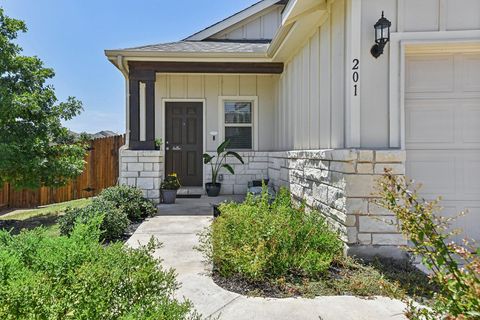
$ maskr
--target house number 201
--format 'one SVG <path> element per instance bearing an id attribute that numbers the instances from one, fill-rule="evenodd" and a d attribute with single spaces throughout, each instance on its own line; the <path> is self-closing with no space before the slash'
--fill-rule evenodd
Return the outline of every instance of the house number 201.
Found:
<path id="1" fill-rule="evenodd" d="M 352 72 L 353 70 L 352 79 L 354 84 L 353 86 L 354 96 L 358 96 L 358 91 L 359 73 L 359 63 L 360 63 L 359 59 L 355 59 L 354 58 L 353 63 Z"/>

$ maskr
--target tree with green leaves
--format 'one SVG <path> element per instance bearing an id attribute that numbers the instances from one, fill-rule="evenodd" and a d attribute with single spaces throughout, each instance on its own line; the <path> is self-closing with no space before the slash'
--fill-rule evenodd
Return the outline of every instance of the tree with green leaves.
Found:
<path id="1" fill-rule="evenodd" d="M 54 187 L 63 185 L 83 171 L 84 163 L 85 147 L 83 143 L 70 144 L 71 138 L 68 130 L 62 125 L 62 121 L 70 120 L 82 111 L 82 106 L 81 102 L 70 96 L 66 102 L 58 103 L 54 88 L 45 82 L 54 77 L 54 71 L 49 68 L 45 68 L 42 61 L 36 57 L 23 56 L 21 47 L 13 42 L 20 32 L 27 32 L 25 22 L 5 16 L 4 10 L 0 7 L 0 183 L 9 182 L 14 188 L 28 188 L 33 189 L 42 186 L 49 186 Z"/>

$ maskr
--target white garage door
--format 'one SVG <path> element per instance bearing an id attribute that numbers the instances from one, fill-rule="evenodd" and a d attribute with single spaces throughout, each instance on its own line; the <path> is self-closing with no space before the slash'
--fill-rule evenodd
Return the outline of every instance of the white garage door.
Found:
<path id="1" fill-rule="evenodd" d="M 480 53 L 456 54 L 436 54 L 407 56 L 406 62 L 405 101 L 405 111 L 407 162 L 406 174 L 418 183 L 423 183 L 422 194 L 427 200 L 442 196 L 443 215 L 451 216 L 468 209 L 467 215 L 459 219 L 455 226 L 463 229 L 467 236 L 480 241 Z"/>

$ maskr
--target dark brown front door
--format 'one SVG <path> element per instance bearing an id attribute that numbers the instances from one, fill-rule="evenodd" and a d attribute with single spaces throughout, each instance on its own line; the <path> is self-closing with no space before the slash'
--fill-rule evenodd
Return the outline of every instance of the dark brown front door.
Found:
<path id="1" fill-rule="evenodd" d="M 177 173 L 182 186 L 202 186 L 203 166 L 202 158 L 203 146 L 203 104 L 200 102 L 167 102 L 165 111 L 166 117 L 166 137 L 165 141 L 166 159 L 166 175 L 173 173 Z"/>

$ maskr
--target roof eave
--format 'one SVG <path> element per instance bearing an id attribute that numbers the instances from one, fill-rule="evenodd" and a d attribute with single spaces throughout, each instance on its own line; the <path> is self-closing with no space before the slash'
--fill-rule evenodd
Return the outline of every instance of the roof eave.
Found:
<path id="1" fill-rule="evenodd" d="M 240 53 L 236 52 L 211 52 L 207 53 L 203 52 L 168 52 L 148 51 L 138 52 L 140 51 L 120 50 L 105 50 L 105 54 L 110 62 L 114 64 L 118 69 L 118 57 L 122 57 L 126 61 L 176 61 L 181 62 L 183 61 L 216 62 L 220 61 L 225 62 L 269 62 L 271 61 L 266 52 L 244 52 Z"/>

